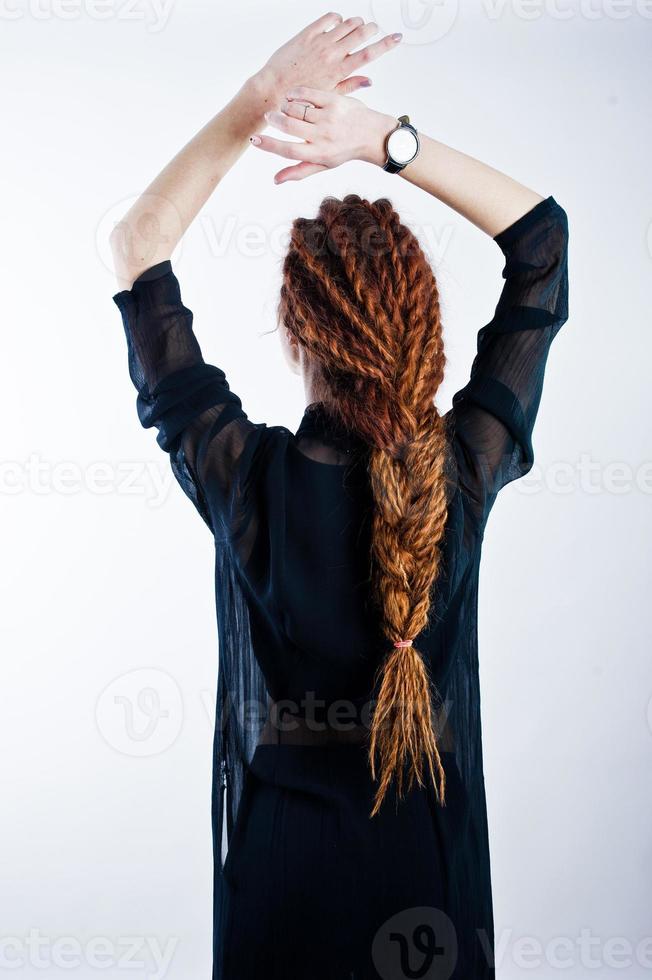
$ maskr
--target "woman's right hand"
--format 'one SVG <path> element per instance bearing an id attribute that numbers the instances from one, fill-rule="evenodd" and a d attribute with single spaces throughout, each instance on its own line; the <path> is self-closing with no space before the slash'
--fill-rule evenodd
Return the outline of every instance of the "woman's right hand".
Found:
<path id="1" fill-rule="evenodd" d="M 367 43 L 378 31 L 378 26 L 372 22 L 365 23 L 363 17 L 351 17 L 344 20 L 340 14 L 328 13 L 306 27 L 275 52 L 264 66 L 254 77 L 255 82 L 266 94 L 266 99 L 276 106 L 295 85 L 305 85 L 342 94 L 348 94 L 370 83 L 366 76 L 354 75 L 358 70 L 397 46 L 402 38 L 400 34 L 388 35 L 375 43 Z"/>
<path id="2" fill-rule="evenodd" d="M 395 117 L 372 110 L 359 100 L 351 97 L 301 86 L 288 92 L 287 98 L 281 102 L 280 109 L 266 112 L 264 117 L 270 125 L 288 135 L 301 138 L 304 142 L 293 142 L 261 134 L 251 136 L 252 145 L 276 155 L 300 162 L 293 166 L 285 168 L 275 175 L 275 183 L 301 179 L 326 169 L 332 169 L 352 160 L 360 160 L 382 166 L 386 160 L 385 142 L 387 135 L 399 124 Z"/>

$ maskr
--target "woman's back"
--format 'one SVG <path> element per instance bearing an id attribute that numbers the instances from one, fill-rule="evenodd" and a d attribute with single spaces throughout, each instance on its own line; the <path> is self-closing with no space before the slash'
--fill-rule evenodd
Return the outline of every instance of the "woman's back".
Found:
<path id="1" fill-rule="evenodd" d="M 400 802 L 393 786 L 374 820 L 369 822 L 375 787 L 367 765 L 366 735 L 384 643 L 371 576 L 371 543 L 377 495 L 372 494 L 366 445 L 320 402 L 308 407 L 297 431 L 251 423 L 220 369 L 204 363 L 169 262 L 155 268 L 115 299 L 122 310 L 141 422 L 159 428 L 159 444 L 170 453 L 174 473 L 212 531 L 216 545 L 216 595 L 220 650 L 215 746 L 213 813 L 216 856 L 215 976 L 255 976 L 268 960 L 274 964 L 305 963 L 316 943 L 324 962 L 311 968 L 311 980 L 336 976 L 372 977 L 379 962 L 393 960 L 391 934 L 420 927 L 409 911 L 424 908 L 430 930 L 449 937 L 444 945 L 459 978 L 492 976 L 493 925 L 482 755 L 477 638 L 477 587 L 481 544 L 486 520 L 501 487 L 527 472 L 533 463 L 531 436 L 538 408 L 549 345 L 566 317 L 566 221 L 564 211 L 549 197 L 495 239 L 506 253 L 505 285 L 493 320 L 480 331 L 470 382 L 456 394 L 444 422 L 450 449 L 445 468 L 447 514 L 427 624 L 415 640 L 435 687 L 438 746 L 446 778 L 446 806 L 440 805 L 432 784 L 413 786 Z M 348 943 L 342 952 L 330 948 L 327 939 L 337 928 Z M 392 927 L 394 914 L 408 918 Z"/>

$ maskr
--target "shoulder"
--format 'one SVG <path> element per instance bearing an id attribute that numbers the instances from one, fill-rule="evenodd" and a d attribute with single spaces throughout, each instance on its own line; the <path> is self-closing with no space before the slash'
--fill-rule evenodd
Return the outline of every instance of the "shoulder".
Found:
<path id="1" fill-rule="evenodd" d="M 291 430 L 281 425 L 273 425 L 263 422 L 250 422 L 250 432 L 247 440 L 246 453 L 247 461 L 252 465 L 270 465 L 284 458 L 288 448 L 293 442 L 295 437 Z"/>

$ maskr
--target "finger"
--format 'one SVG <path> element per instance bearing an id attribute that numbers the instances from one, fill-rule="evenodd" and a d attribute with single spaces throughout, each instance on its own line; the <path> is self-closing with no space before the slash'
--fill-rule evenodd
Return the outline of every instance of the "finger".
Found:
<path id="1" fill-rule="evenodd" d="M 349 54 L 345 60 L 344 66 L 349 72 L 353 72 L 398 46 L 402 38 L 402 34 L 393 34 L 387 36 L 380 40 L 353 54 Z"/>
<path id="2" fill-rule="evenodd" d="M 372 80 L 366 76 L 352 76 L 340 82 L 335 88 L 335 92 L 341 95 L 349 95 L 361 88 L 372 86 Z"/>
<path id="3" fill-rule="evenodd" d="M 262 134 L 257 134 L 249 138 L 251 144 L 257 148 L 280 156 L 289 159 L 303 161 L 314 161 L 314 151 L 310 144 L 303 142 L 292 142 L 278 139 Z"/>
<path id="4" fill-rule="evenodd" d="M 373 36 L 378 33 L 378 26 L 373 21 L 362 25 L 344 37 L 338 46 L 349 53 L 362 44 L 366 43 Z"/>
<path id="5" fill-rule="evenodd" d="M 290 101 L 283 99 L 280 104 L 280 111 L 284 114 L 313 125 L 318 124 L 321 111 L 311 104 L 295 100 L 297 101 L 290 100 Z"/>
<path id="6" fill-rule="evenodd" d="M 333 93 L 321 91 L 317 89 L 302 86 L 298 86 L 289 90 L 286 94 L 288 100 L 312 103 L 315 107 L 324 107 L 333 103 L 336 99 Z"/>
<path id="7" fill-rule="evenodd" d="M 265 118 L 270 125 L 284 133 L 306 140 L 310 138 L 311 130 L 314 135 L 314 125 L 307 121 L 303 121 L 301 114 L 296 118 L 281 111 L 272 110 L 265 113 Z M 299 107 L 300 103 L 288 103 L 288 105 L 295 105 Z"/>
<path id="8" fill-rule="evenodd" d="M 325 165 L 306 162 L 302 162 L 295 165 L 283 169 L 276 174 L 273 181 L 277 184 L 294 181 L 298 181 L 314 174 L 328 169 Z"/>
<path id="9" fill-rule="evenodd" d="M 364 19 L 361 17 L 352 17 L 345 20 L 332 28 L 328 33 L 328 40 L 337 42 L 349 35 L 364 24 Z"/>
<path id="10" fill-rule="evenodd" d="M 334 12 L 329 12 L 316 20 L 307 26 L 302 33 L 309 35 L 314 35 L 332 29 L 342 22 L 342 15 Z"/>

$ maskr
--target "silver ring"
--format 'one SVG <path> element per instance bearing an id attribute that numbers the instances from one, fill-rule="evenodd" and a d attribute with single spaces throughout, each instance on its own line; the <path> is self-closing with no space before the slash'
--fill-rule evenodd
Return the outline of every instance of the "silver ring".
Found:
<path id="1" fill-rule="evenodd" d="M 306 103 L 304 106 L 303 121 L 306 121 L 306 115 L 309 107 Z"/>

